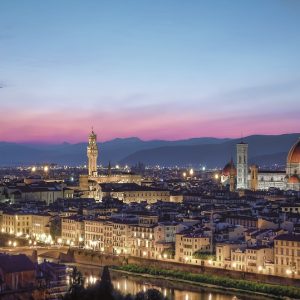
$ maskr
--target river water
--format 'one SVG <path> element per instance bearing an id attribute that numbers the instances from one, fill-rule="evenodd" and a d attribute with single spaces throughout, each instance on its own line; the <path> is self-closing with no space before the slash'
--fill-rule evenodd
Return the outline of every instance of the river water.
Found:
<path id="1" fill-rule="evenodd" d="M 258 300 L 273 299 L 268 297 L 254 296 L 251 292 L 242 294 L 232 293 L 228 291 L 198 286 L 192 284 L 188 284 L 176 281 L 165 280 L 126 274 L 116 271 L 110 269 L 111 278 L 115 289 L 119 290 L 123 294 L 136 294 L 141 291 L 145 291 L 148 289 L 153 288 L 157 289 L 170 300 L 239 300 L 260 299 Z M 86 284 L 98 280 L 102 271 L 99 267 L 88 266 L 78 264 L 78 268 L 86 279 Z"/>

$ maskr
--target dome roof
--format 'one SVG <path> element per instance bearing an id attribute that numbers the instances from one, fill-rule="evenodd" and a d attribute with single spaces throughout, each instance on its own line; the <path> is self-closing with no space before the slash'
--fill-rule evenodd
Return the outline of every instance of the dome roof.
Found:
<path id="1" fill-rule="evenodd" d="M 300 180 L 297 175 L 295 175 L 291 176 L 288 180 L 288 183 L 291 184 L 296 184 L 300 183 Z"/>
<path id="2" fill-rule="evenodd" d="M 290 164 L 296 163 L 300 163 L 300 138 L 292 147 L 289 152 L 287 158 L 287 163 Z"/>
<path id="3" fill-rule="evenodd" d="M 222 175 L 225 176 L 230 176 L 231 169 L 233 170 L 233 174 L 236 175 L 237 171 L 235 166 L 233 162 L 234 161 L 231 161 L 227 163 L 224 167 L 222 171 Z"/>

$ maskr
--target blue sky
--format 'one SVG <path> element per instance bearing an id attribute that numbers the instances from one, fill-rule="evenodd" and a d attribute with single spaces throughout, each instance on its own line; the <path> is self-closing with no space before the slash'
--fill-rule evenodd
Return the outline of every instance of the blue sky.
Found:
<path id="1" fill-rule="evenodd" d="M 153 0 L 87 1 L 31 1 L 1 0 L 0 5 L 0 99 L 0 109 L 5 112 L 0 121 L 0 140 L 16 141 L 75 142 L 84 140 L 92 124 L 103 140 L 117 137 L 138 136 L 145 139 L 159 138 L 174 139 L 202 136 L 235 137 L 241 134 L 299 132 L 300 98 L 300 0 L 202 1 Z"/>

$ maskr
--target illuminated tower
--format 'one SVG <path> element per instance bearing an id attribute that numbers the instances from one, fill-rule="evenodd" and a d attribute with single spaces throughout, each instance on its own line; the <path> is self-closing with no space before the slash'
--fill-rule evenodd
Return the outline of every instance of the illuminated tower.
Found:
<path id="1" fill-rule="evenodd" d="M 247 189 L 248 187 L 248 144 L 241 141 L 241 142 L 237 144 L 237 189 Z"/>
<path id="2" fill-rule="evenodd" d="M 89 138 L 89 140 L 87 148 L 88 164 L 88 172 L 89 176 L 97 176 L 97 161 L 98 155 L 97 136 L 92 129 L 91 135 L 90 133 Z"/>

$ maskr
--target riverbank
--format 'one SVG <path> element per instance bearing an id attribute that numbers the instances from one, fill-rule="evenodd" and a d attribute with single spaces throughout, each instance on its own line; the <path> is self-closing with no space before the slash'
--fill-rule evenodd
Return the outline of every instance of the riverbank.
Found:
<path id="1" fill-rule="evenodd" d="M 288 299 L 286 298 L 300 299 L 300 288 L 289 286 L 283 286 L 260 283 L 244 280 L 233 279 L 220 276 L 203 274 L 197 274 L 178 271 L 168 270 L 149 267 L 143 267 L 135 265 L 123 265 L 125 266 L 113 267 L 114 271 L 115 270 L 130 274 L 140 275 L 157 279 L 166 279 L 168 280 L 182 282 L 208 288 L 233 293 L 246 294 L 250 292 L 262 297 L 266 297 L 276 299 Z"/>
<path id="2" fill-rule="evenodd" d="M 110 268 L 111 279 L 117 289 L 124 289 L 120 291 L 125 294 L 130 293 L 136 293 L 144 290 L 148 288 L 155 288 L 161 291 L 164 295 L 169 297 L 168 299 L 178 300 L 187 299 L 192 299 L 196 300 L 207 299 L 230 300 L 234 299 L 247 300 L 251 299 L 254 300 L 264 300 L 285 299 L 282 297 L 277 297 L 273 295 L 267 295 L 259 293 L 252 293 L 249 297 L 249 292 L 230 288 L 215 286 L 210 284 L 206 284 L 171 278 L 140 273 L 134 273 L 114 268 Z M 88 264 L 68 263 L 69 266 L 76 266 L 79 271 L 83 274 L 83 276 L 88 278 L 91 276 L 99 278 L 103 267 Z M 130 285 L 134 289 L 130 290 Z M 139 285 L 140 289 L 137 288 Z"/>

